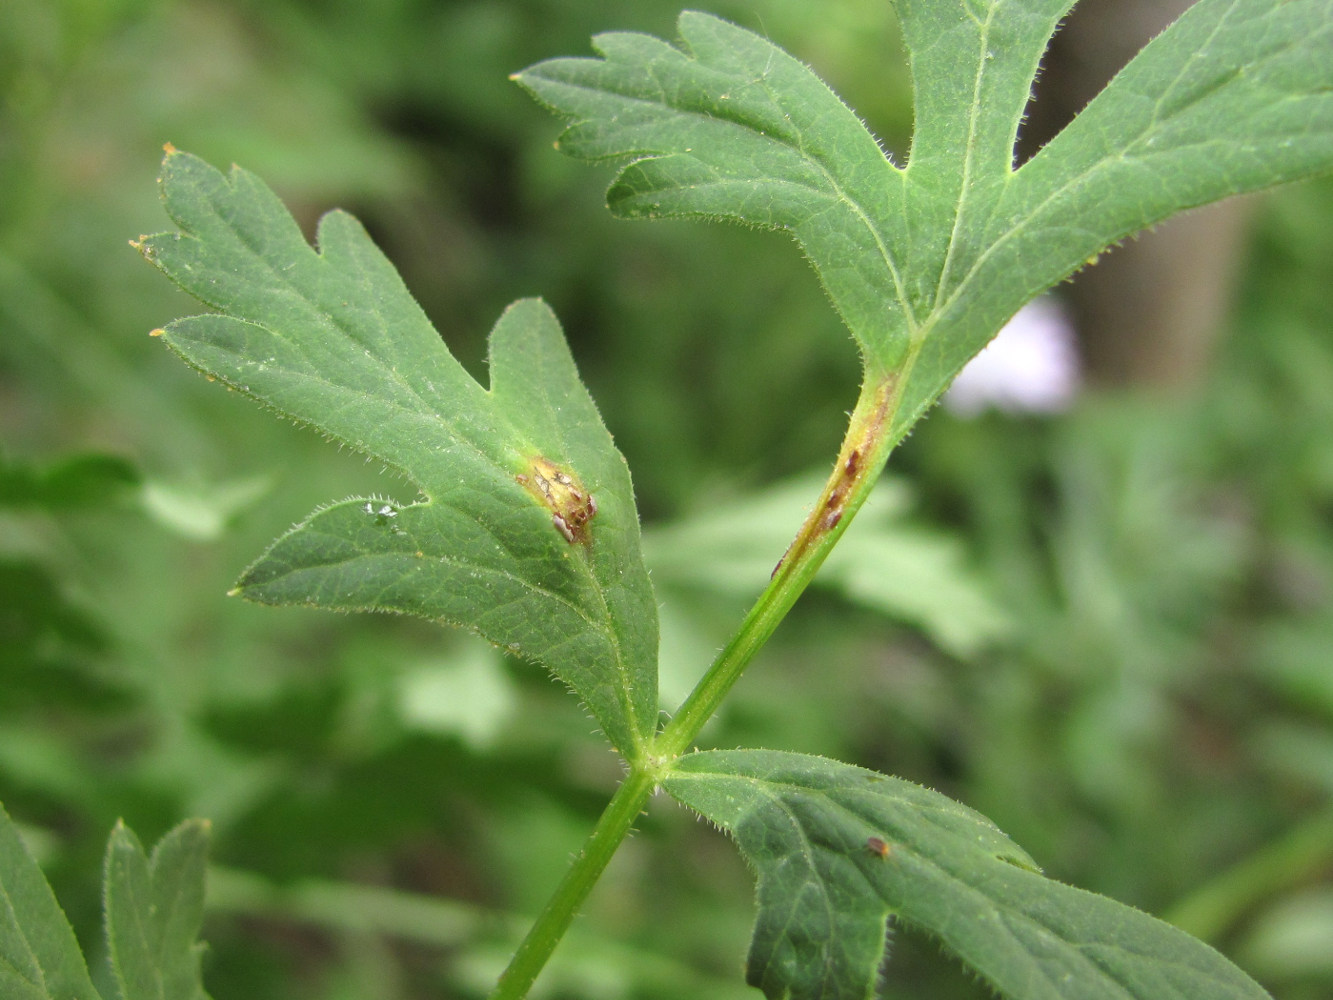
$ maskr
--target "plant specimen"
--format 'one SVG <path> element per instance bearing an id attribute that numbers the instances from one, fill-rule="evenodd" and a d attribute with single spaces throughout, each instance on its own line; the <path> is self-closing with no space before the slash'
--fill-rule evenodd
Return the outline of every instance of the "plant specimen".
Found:
<path id="1" fill-rule="evenodd" d="M 160 178 L 165 205 L 180 231 L 138 240 L 143 255 L 213 310 L 154 331 L 191 366 L 401 473 L 417 491 L 402 500 L 361 496 L 323 507 L 282 537 L 244 573 L 233 592 L 259 602 L 406 613 L 471 630 L 518 657 L 540 663 L 574 691 L 625 763 L 626 777 L 495 989 L 496 1000 L 522 998 L 654 790 L 661 789 L 727 831 L 758 876 L 758 915 L 745 975 L 770 998 L 870 997 L 877 987 L 890 919 L 923 928 L 1001 994 L 1014 998 L 1259 998 L 1265 991 L 1206 945 L 1140 911 L 1043 877 L 1035 861 L 980 814 L 927 788 L 848 764 L 779 750 L 694 750 L 701 729 L 839 541 L 894 448 L 965 364 L 1023 304 L 1128 235 L 1188 207 L 1333 169 L 1333 4 L 1326 0 L 1202 0 L 1133 60 L 1063 133 L 1017 168 L 1014 141 L 1044 47 L 1072 0 L 898 0 L 897 9 L 915 83 L 915 132 L 906 164 L 893 163 L 863 124 L 810 70 L 764 38 L 703 13 L 681 14 L 679 45 L 628 32 L 597 36 L 595 58 L 552 59 L 516 74 L 515 80 L 569 123 L 557 145 L 570 156 L 617 165 L 607 204 L 621 218 L 696 216 L 788 231 L 798 241 L 862 354 L 864 383 L 827 481 L 759 599 L 678 712 L 660 724 L 656 678 L 657 618 L 628 470 L 579 378 L 554 314 L 537 299 L 513 303 L 490 333 L 488 386 L 464 372 L 358 222 L 340 211 L 323 217 L 314 249 L 272 192 L 240 168 L 226 174 L 169 147 Z M 191 934 L 199 921 L 196 892 L 184 920 L 164 925 L 171 970 L 196 984 L 182 991 L 143 986 L 118 906 L 107 906 L 114 965 L 126 999 L 200 992 Z M 193 874 L 167 860 L 203 847 L 191 825 L 147 860 L 122 830 L 113 837 L 112 883 L 157 892 L 158 880 Z M 77 961 L 62 943 L 58 956 L 32 947 L 27 969 Z M 21 996 L 92 996 L 80 983 L 58 992 L 39 986 Z M 31 904 L 53 921 L 54 902 L 34 888 Z M 6 864 L 24 867 L 11 843 Z"/>

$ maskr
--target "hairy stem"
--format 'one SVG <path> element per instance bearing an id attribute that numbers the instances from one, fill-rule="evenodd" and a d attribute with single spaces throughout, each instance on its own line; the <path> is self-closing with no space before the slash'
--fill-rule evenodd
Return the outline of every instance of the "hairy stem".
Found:
<path id="1" fill-rule="evenodd" d="M 889 432 L 898 400 L 899 377 L 887 376 L 864 385 L 835 466 L 815 506 L 774 571 L 772 579 L 729 642 L 672 719 L 654 741 L 647 760 L 632 762 L 630 774 L 614 795 L 582 849 L 503 973 L 489 1000 L 522 1000 L 594 885 L 674 759 L 687 751 L 737 680 L 797 600 L 868 495 L 890 451 Z"/>
<path id="2" fill-rule="evenodd" d="M 655 771 L 636 766 L 618 788 L 583 847 L 512 958 L 490 996 L 490 1000 L 522 1000 L 571 923 L 578 910 L 636 820 L 659 780 Z"/>
<path id="3" fill-rule="evenodd" d="M 668 760 L 686 752 L 754 656 L 765 643 L 800 596 L 867 497 L 887 457 L 890 445 L 888 434 L 896 405 L 899 379 L 889 377 L 863 388 L 833 471 L 813 509 L 774 571 L 773 577 L 732 638 L 656 740 L 653 749 L 659 760 Z"/>

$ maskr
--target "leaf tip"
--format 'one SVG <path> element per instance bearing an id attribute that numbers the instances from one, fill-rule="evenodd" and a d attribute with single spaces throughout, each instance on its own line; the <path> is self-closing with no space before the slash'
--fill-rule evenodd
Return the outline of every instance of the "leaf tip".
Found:
<path id="1" fill-rule="evenodd" d="M 149 331 L 149 337 L 162 337 L 165 333 L 165 328 L 155 328 Z"/>
<path id="2" fill-rule="evenodd" d="M 242 586 L 238 584 L 238 585 L 231 588 L 227 591 L 225 596 L 230 597 L 234 597 L 241 596 L 243 590 Z"/>

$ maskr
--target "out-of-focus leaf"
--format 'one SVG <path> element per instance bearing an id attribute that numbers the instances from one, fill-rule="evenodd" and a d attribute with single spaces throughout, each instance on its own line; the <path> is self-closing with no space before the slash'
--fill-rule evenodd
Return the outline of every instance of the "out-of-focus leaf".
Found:
<path id="1" fill-rule="evenodd" d="M 456 736 L 476 750 L 485 751 L 495 741 L 516 707 L 517 693 L 499 661 L 499 656 L 479 643 L 470 642 L 447 659 L 421 665 L 401 677 L 396 687 L 399 713 L 405 727 L 424 732 Z"/>
<path id="2" fill-rule="evenodd" d="M 120 499 L 141 482 L 137 467 L 125 459 L 104 454 L 84 454 L 66 457 L 44 467 L 0 457 L 0 507 L 32 507 L 57 510 L 79 507 L 105 506 Z"/>
<path id="3" fill-rule="evenodd" d="M 1325 983 L 1333 983 L 1333 925 L 1333 888 L 1314 887 L 1282 899 L 1258 916 L 1248 931 L 1238 953 L 1248 966 L 1276 981 L 1317 979 Z"/>
<path id="4" fill-rule="evenodd" d="M 205 869 L 209 826 L 206 821 L 187 821 L 167 834 L 148 857 L 133 832 L 120 822 L 111 835 L 106 854 L 105 895 L 107 935 L 112 970 L 124 1000 L 209 1000 L 201 980 L 200 961 L 203 945 L 196 941 L 203 918 Z"/>
<path id="5" fill-rule="evenodd" d="M 103 624 L 89 611 L 65 596 L 47 568 L 29 560 L 0 560 L 0 687 L 0 708 L 11 710 L 107 709 L 125 705 L 128 692 L 100 670 L 110 648 Z"/>
<path id="6" fill-rule="evenodd" d="M 1320 621 L 1305 620 L 1270 626 L 1260 632 L 1261 643 L 1257 658 L 1261 677 L 1279 693 L 1289 699 L 1301 710 L 1317 713 L 1327 719 L 1333 719 L 1333 671 L 1329 665 L 1329 650 L 1333 648 L 1333 617 Z"/>
<path id="7" fill-rule="evenodd" d="M 153 479 L 144 485 L 143 498 L 148 512 L 159 522 L 185 537 L 197 541 L 210 541 L 219 537 L 233 517 L 240 511 L 252 506 L 270 489 L 270 477 L 260 476 L 230 482 L 214 483 L 194 488 Z"/>
<path id="8" fill-rule="evenodd" d="M 847 599 L 923 629 L 943 649 L 963 658 L 1005 634 L 1009 623 L 985 584 L 966 566 L 961 546 L 952 538 L 905 520 L 908 497 L 901 481 L 881 481 L 848 530 L 845 540 L 829 555 L 813 585 L 842 593 Z M 775 559 L 789 539 L 792 524 L 799 521 L 803 506 L 818 490 L 818 480 L 802 477 L 753 495 L 728 500 L 676 523 L 653 528 L 645 532 L 645 555 L 659 586 L 680 585 L 752 598 L 767 579 Z"/>

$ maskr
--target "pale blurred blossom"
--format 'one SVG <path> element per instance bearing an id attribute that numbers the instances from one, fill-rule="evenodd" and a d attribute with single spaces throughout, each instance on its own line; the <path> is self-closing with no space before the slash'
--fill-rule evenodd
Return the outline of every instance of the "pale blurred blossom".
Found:
<path id="1" fill-rule="evenodd" d="M 1071 405 L 1079 387 L 1080 377 L 1074 329 L 1066 314 L 1054 299 L 1044 296 L 1024 306 L 985 349 L 966 365 L 943 397 L 943 404 L 958 415 L 974 416 L 991 407 L 1008 413 L 1054 413 L 1063 411 Z"/>

